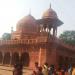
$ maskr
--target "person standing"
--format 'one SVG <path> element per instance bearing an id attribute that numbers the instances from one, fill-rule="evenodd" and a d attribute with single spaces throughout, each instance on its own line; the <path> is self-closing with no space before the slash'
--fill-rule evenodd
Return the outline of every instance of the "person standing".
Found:
<path id="1" fill-rule="evenodd" d="M 13 75 L 22 75 L 23 73 L 22 71 L 23 67 L 23 66 L 20 62 L 19 64 L 15 64 L 14 66 Z"/>
<path id="2" fill-rule="evenodd" d="M 42 69 L 43 75 L 48 75 L 49 70 L 48 69 L 48 64 L 46 62 L 43 67 L 43 71 Z"/>
<path id="3" fill-rule="evenodd" d="M 74 64 L 72 71 L 72 75 L 75 75 L 75 66 Z"/>
<path id="4" fill-rule="evenodd" d="M 68 70 L 68 75 L 72 75 L 72 67 L 73 66 L 69 65 Z"/>
<path id="5" fill-rule="evenodd" d="M 56 68 L 55 70 L 54 65 L 51 65 L 49 68 L 49 74 L 47 75 L 56 75 Z"/>
<path id="6" fill-rule="evenodd" d="M 32 75 L 38 75 L 39 69 L 39 67 L 38 62 L 35 62 L 35 65 Z"/>

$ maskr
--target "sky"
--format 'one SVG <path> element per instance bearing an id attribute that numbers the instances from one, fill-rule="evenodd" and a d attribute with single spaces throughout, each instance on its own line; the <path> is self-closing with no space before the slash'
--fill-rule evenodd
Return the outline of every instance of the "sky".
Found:
<path id="1" fill-rule="evenodd" d="M 49 7 L 51 2 L 51 5 L 52 9 L 56 11 L 57 14 L 59 19 L 63 21 L 64 23 L 62 26 L 58 27 L 58 35 L 60 35 L 63 31 L 68 30 L 75 30 L 75 0 L 0 0 L 0 37 L 1 37 L 3 33 L 8 32 L 10 33 L 11 32 L 11 28 L 12 26 L 14 30 L 16 29 L 16 25 L 19 20 L 23 17 L 29 14 L 31 9 L 31 15 L 35 17 L 35 19 L 37 19 L 41 18 L 45 10 L 46 11 Z"/>

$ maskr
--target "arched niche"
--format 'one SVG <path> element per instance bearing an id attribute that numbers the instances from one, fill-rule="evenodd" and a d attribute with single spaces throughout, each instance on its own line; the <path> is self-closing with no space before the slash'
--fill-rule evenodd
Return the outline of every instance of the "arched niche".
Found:
<path id="1" fill-rule="evenodd" d="M 0 64 L 2 64 L 3 56 L 1 51 L 0 54 Z"/>
<path id="2" fill-rule="evenodd" d="M 29 53 L 25 52 L 24 51 L 21 55 L 21 59 L 20 60 L 25 67 L 28 67 L 29 65 L 30 60 Z"/>
<path id="3" fill-rule="evenodd" d="M 64 57 L 63 56 L 59 56 L 58 64 L 60 68 L 64 63 Z"/>
<path id="4" fill-rule="evenodd" d="M 15 64 L 19 63 L 19 53 L 15 52 L 12 54 L 12 57 L 11 64 Z"/>
<path id="5" fill-rule="evenodd" d="M 10 60 L 11 56 L 10 58 L 10 53 L 8 52 L 7 51 L 4 55 L 3 65 L 4 64 L 10 64 Z"/>

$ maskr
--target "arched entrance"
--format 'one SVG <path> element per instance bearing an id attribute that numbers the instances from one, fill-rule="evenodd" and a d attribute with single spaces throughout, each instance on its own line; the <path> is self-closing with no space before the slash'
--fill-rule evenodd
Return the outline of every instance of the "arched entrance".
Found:
<path id="1" fill-rule="evenodd" d="M 59 67 L 63 67 L 61 66 L 65 64 L 64 61 L 64 57 L 63 56 L 59 56 L 59 57 L 58 63 Z"/>
<path id="2" fill-rule="evenodd" d="M 65 67 L 65 69 L 68 68 L 69 62 L 69 57 L 61 56 L 59 56 L 59 60 L 58 64 L 59 62 L 59 67 Z M 70 64 L 71 64 L 71 63 L 70 62 Z"/>
<path id="3" fill-rule="evenodd" d="M 8 52 L 7 51 L 4 55 L 3 65 L 4 64 L 10 64 L 10 53 Z"/>
<path id="4" fill-rule="evenodd" d="M 16 52 L 12 54 L 12 60 L 11 64 L 15 64 L 19 63 L 19 54 Z"/>
<path id="5" fill-rule="evenodd" d="M 21 59 L 20 60 L 25 67 L 28 67 L 29 65 L 29 60 L 30 62 L 29 55 L 27 52 L 25 52 L 21 54 Z"/>
<path id="6" fill-rule="evenodd" d="M 0 54 L 0 64 L 2 64 L 3 56 L 1 51 Z"/>

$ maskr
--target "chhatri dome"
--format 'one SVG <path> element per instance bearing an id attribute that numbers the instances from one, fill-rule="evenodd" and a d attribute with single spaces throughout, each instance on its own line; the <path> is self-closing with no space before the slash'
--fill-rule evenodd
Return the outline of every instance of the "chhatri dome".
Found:
<path id="1" fill-rule="evenodd" d="M 49 9 L 46 10 L 43 14 L 42 18 L 53 18 L 53 19 L 57 18 L 57 15 L 55 11 L 51 8 L 51 3 Z"/>
<path id="2" fill-rule="evenodd" d="M 24 33 L 28 33 L 37 32 L 37 26 L 36 19 L 30 14 L 26 16 L 21 19 L 17 24 L 16 30 Z"/>

